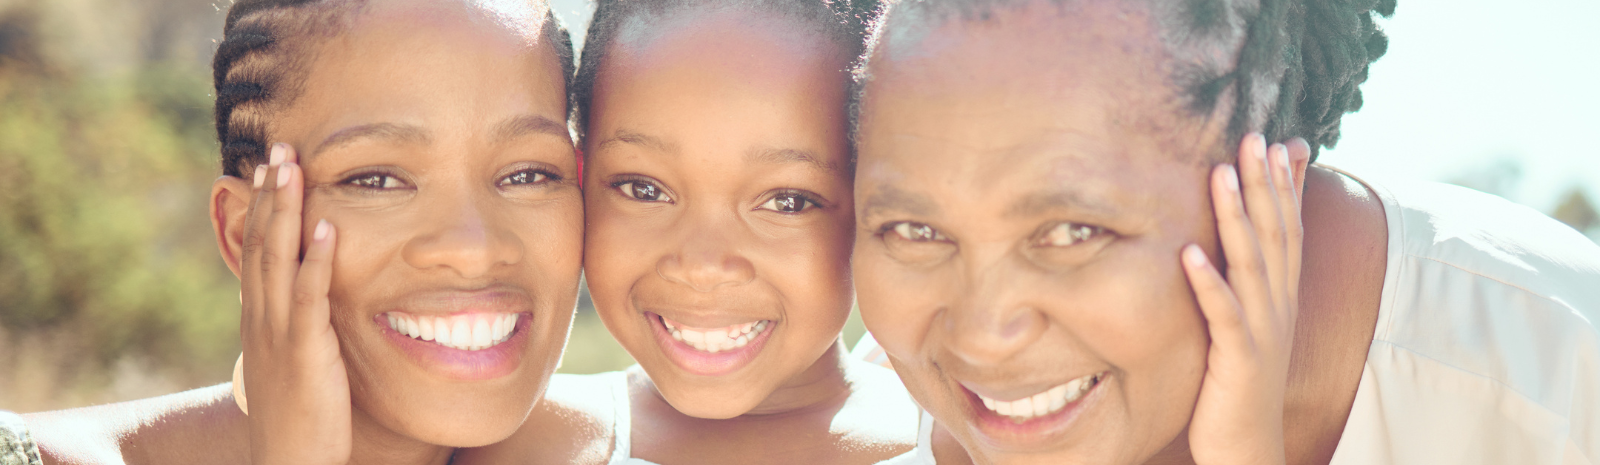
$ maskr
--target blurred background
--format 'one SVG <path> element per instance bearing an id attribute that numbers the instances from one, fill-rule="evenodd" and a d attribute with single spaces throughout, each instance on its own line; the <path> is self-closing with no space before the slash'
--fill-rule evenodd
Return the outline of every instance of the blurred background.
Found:
<path id="1" fill-rule="evenodd" d="M 206 209 L 211 181 L 220 173 L 211 114 L 210 61 L 228 3 L 205 0 L 0 0 L 0 409 L 25 412 L 82 406 L 153 396 L 228 381 L 239 347 L 237 332 L 238 284 L 217 255 Z M 1600 0 L 1526 0 L 1511 8 L 1484 0 L 1401 0 L 1396 17 L 1382 22 L 1392 37 L 1388 55 L 1374 65 L 1365 88 L 1365 109 L 1345 117 L 1343 141 L 1321 161 L 1373 177 L 1428 179 L 1456 183 L 1501 196 L 1547 213 L 1600 241 L 1600 147 L 1588 144 L 1600 130 L 1600 30 L 1589 23 L 1600 15 Z M 600 324 L 586 295 L 582 298 L 561 372 L 586 373 L 615 370 L 633 363 Z M 591 6 L 586 0 L 552 0 L 580 47 Z M 854 315 L 844 337 L 852 345 L 863 331 Z"/>

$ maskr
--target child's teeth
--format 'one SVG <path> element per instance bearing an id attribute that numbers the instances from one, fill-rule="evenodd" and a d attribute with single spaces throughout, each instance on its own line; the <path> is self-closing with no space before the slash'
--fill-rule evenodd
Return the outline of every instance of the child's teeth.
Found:
<path id="1" fill-rule="evenodd" d="M 759 334 L 768 327 L 767 320 L 734 325 L 722 328 L 704 329 L 691 329 L 662 317 L 662 322 L 670 336 L 675 340 L 681 341 L 695 349 L 704 352 L 715 353 L 732 350 L 745 346 Z"/>
<path id="2" fill-rule="evenodd" d="M 1028 420 L 1032 418 L 1052 414 L 1059 411 L 1068 404 L 1080 398 L 1088 391 L 1097 385 L 1104 375 L 1099 373 L 1069 381 L 1034 395 L 1011 401 L 1001 401 L 978 395 L 985 408 L 1019 422 Z"/>
<path id="3" fill-rule="evenodd" d="M 408 315 L 396 312 L 392 312 L 384 315 L 391 329 L 412 338 L 434 343 L 459 350 L 481 350 L 505 342 L 515 330 L 518 314 L 467 314 L 447 316 Z"/>

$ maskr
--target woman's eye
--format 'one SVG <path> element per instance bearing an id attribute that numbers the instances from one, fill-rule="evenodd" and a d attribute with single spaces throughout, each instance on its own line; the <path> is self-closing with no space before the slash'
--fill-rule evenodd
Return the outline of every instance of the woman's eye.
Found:
<path id="1" fill-rule="evenodd" d="M 551 177 L 546 173 L 535 170 L 522 170 L 505 177 L 500 181 L 499 185 L 503 186 L 535 184 L 547 181 Z"/>
<path id="2" fill-rule="evenodd" d="M 891 230 L 902 239 L 917 242 L 947 241 L 948 239 L 939 231 L 925 224 L 909 222 L 901 222 L 893 225 Z"/>
<path id="3" fill-rule="evenodd" d="M 631 198 L 638 200 L 652 202 L 671 202 L 672 199 L 655 184 L 647 181 L 632 180 L 620 182 L 614 185 L 618 189 L 625 195 Z"/>
<path id="4" fill-rule="evenodd" d="M 350 185 L 363 188 L 376 189 L 392 189 L 404 187 L 404 183 L 394 176 L 378 173 L 365 174 L 357 175 L 347 179 L 344 183 Z"/>
<path id="5" fill-rule="evenodd" d="M 1060 247 L 1070 246 L 1093 239 L 1103 234 L 1105 230 L 1099 227 L 1068 222 L 1064 222 L 1055 225 L 1044 232 L 1037 242 L 1039 246 Z"/>
<path id="6" fill-rule="evenodd" d="M 817 203 L 811 200 L 803 194 L 795 193 L 782 193 L 773 197 L 762 204 L 758 208 L 784 213 L 798 213 L 810 208 L 818 207 Z"/>

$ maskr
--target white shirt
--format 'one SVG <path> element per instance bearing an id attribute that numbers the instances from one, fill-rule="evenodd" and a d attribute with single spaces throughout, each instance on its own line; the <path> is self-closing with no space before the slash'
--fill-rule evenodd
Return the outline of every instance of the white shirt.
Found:
<path id="1" fill-rule="evenodd" d="M 1388 220 L 1388 259 L 1377 323 L 1353 407 L 1332 461 L 1336 465 L 1426 464 L 1600 464 L 1600 331 L 1600 247 L 1575 231 L 1534 210 L 1470 189 L 1435 183 L 1400 182 L 1380 184 L 1362 181 L 1380 197 Z"/>

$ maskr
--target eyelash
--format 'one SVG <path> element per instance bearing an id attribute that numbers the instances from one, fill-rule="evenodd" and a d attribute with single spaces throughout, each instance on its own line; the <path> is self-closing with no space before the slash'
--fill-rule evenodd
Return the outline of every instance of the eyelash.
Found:
<path id="1" fill-rule="evenodd" d="M 630 199 L 643 202 L 659 202 L 672 203 L 672 197 L 654 181 L 648 179 L 637 178 L 620 180 L 612 183 L 611 187 L 616 190 L 622 195 Z M 644 198 L 640 195 L 652 196 L 655 198 Z"/>
<path id="2" fill-rule="evenodd" d="M 406 187 L 408 185 L 400 177 L 389 173 L 381 172 L 363 172 L 348 177 L 339 183 L 361 189 L 374 190 L 392 190 Z M 388 181 L 393 181 L 394 185 L 392 187 Z"/>
<path id="3" fill-rule="evenodd" d="M 537 185 L 560 180 L 560 177 L 545 170 L 529 168 L 525 168 L 512 173 L 502 178 L 497 184 L 502 187 L 522 185 Z M 517 182 L 513 181 L 513 179 L 526 174 L 532 181 Z"/>
<path id="4" fill-rule="evenodd" d="M 777 193 L 761 204 L 756 208 L 768 210 L 787 215 L 794 215 L 802 213 L 814 208 L 822 208 L 821 203 L 816 200 L 815 196 L 804 191 L 792 190 L 785 190 Z M 790 208 L 798 206 L 797 210 L 785 212 L 784 208 Z M 785 201 L 779 199 L 788 199 Z"/>

